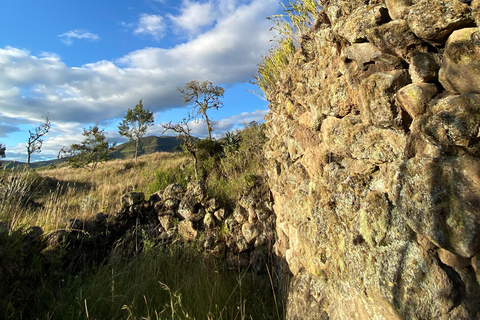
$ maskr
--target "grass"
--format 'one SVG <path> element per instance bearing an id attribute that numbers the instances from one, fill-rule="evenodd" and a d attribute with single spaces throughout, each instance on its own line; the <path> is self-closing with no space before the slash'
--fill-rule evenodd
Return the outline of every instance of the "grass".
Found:
<path id="1" fill-rule="evenodd" d="M 271 19 L 275 24 L 275 29 L 279 34 L 276 47 L 269 51 L 269 53 L 264 57 L 259 66 L 255 82 L 266 96 L 271 88 L 275 88 L 282 74 L 287 68 L 290 62 L 293 58 L 297 47 L 299 46 L 301 37 L 309 32 L 310 28 L 314 25 L 317 14 L 321 8 L 320 3 L 316 0 L 298 0 L 294 1 L 290 1 L 286 4 L 282 3 L 285 14 L 274 15 Z"/>
<path id="2" fill-rule="evenodd" d="M 94 172 L 62 166 L 52 169 L 23 172 L 2 171 L 0 194 L 0 221 L 6 221 L 12 228 L 10 232 L 0 232 L 0 270 L 14 270 L 9 273 L 1 273 L 4 286 L 0 285 L 0 319 L 29 319 L 33 317 L 40 319 L 281 319 L 283 313 L 277 303 L 270 278 L 265 275 L 258 276 L 250 272 L 228 269 L 224 261 L 218 257 L 200 252 L 198 243 L 186 244 L 176 239 L 173 244 L 155 246 L 154 242 L 147 244 L 140 255 L 130 260 L 106 260 L 102 265 L 91 266 L 73 275 L 64 264 L 61 251 L 45 260 L 43 239 L 31 240 L 30 226 L 40 226 L 46 234 L 65 228 L 67 221 L 72 218 L 89 219 L 101 211 L 106 214 L 113 214 L 120 206 L 120 196 L 126 191 L 143 191 L 148 196 L 172 183 L 186 184 L 193 179 L 193 168 L 190 157 L 183 153 L 157 153 L 139 157 L 137 164 L 130 160 L 114 160 L 103 164 Z M 225 209 L 230 210 L 247 182 L 254 185 L 257 176 L 263 176 L 263 161 L 262 148 L 265 141 L 264 126 L 251 122 L 245 130 L 234 132 L 236 143 L 223 150 L 219 141 L 207 148 L 199 163 L 209 197 L 216 197 L 224 203 Z"/>
<path id="3" fill-rule="evenodd" d="M 81 169 L 72 169 L 65 164 L 57 168 L 23 172 L 13 172 L 6 170 L 1 171 L 3 181 L 0 187 L 0 199 L 4 198 L 0 204 L 0 220 L 9 222 L 14 228 L 24 225 L 37 225 L 48 231 L 64 228 L 67 221 L 72 218 L 87 219 L 93 217 L 96 213 L 113 214 L 119 207 L 121 195 L 128 191 L 138 191 L 145 192 L 147 196 L 161 189 L 155 187 L 156 179 L 155 172 L 161 170 L 165 172 L 174 172 L 186 162 L 187 157 L 179 153 L 157 153 L 139 157 L 137 165 L 133 160 L 114 160 L 103 164 L 93 172 Z"/>
<path id="4" fill-rule="evenodd" d="M 277 319 L 270 287 L 267 283 L 262 285 L 247 272 L 238 273 L 228 270 L 218 258 L 207 256 L 198 252 L 194 247 L 174 246 L 168 249 L 156 248 L 154 254 L 145 254 L 123 266 L 105 265 L 93 276 L 87 279 L 70 279 L 59 296 L 68 296 L 69 300 L 50 300 L 54 312 L 47 315 L 51 319 Z"/>
<path id="5" fill-rule="evenodd" d="M 51 319 L 225 319 L 245 319 L 246 312 L 258 319 L 261 311 L 265 311 L 265 297 L 255 293 L 254 286 L 247 284 L 245 277 L 239 282 L 236 274 L 226 269 L 216 258 L 203 256 L 197 250 L 178 246 L 168 250 L 156 248 L 154 254 L 145 254 L 125 265 L 108 264 L 87 278 L 83 277 L 65 279 L 66 283 L 57 295 L 60 299 L 53 297 L 47 302 L 51 307 L 45 316 Z M 258 310 L 252 308 L 253 304 L 247 304 L 250 310 L 246 310 L 245 299 L 241 300 L 242 296 L 257 300 Z"/>

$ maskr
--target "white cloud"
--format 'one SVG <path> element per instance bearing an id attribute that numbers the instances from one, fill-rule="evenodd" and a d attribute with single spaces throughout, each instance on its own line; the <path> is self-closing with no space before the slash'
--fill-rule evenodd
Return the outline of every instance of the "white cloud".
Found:
<path id="1" fill-rule="evenodd" d="M 181 32 L 186 30 L 190 35 L 196 34 L 200 31 L 202 27 L 206 26 L 210 26 L 215 21 L 218 14 L 215 12 L 213 7 L 214 5 L 212 1 L 205 2 L 203 3 L 193 2 L 189 0 L 183 0 L 182 6 L 180 10 L 181 14 L 176 16 L 172 15 L 167 16 Z"/>
<path id="2" fill-rule="evenodd" d="M 74 39 L 84 39 L 92 41 L 97 41 L 101 39 L 98 35 L 85 30 L 81 30 L 77 29 L 78 30 L 72 30 L 64 33 L 60 35 L 57 36 L 61 38 L 61 39 L 63 43 L 67 45 L 72 45 L 74 42 L 73 38 Z"/>
<path id="3" fill-rule="evenodd" d="M 165 34 L 166 25 L 165 27 L 164 17 L 157 15 L 142 14 L 139 19 L 138 24 L 135 30 L 134 29 L 134 34 L 139 35 L 147 35 L 152 37 L 156 40 L 160 40 Z"/>
<path id="4" fill-rule="evenodd" d="M 212 29 L 187 42 L 168 49 L 152 47 L 134 51 L 115 61 L 98 61 L 78 67 L 68 67 L 56 54 L 44 53 L 37 56 L 27 50 L 9 47 L 0 48 L 0 119 L 15 119 L 28 125 L 41 119 L 41 115 L 49 114 L 56 131 L 45 138 L 45 150 L 58 151 L 60 145 L 67 145 L 81 135 L 83 126 L 98 122 L 105 125 L 107 120 L 122 118 L 127 109 L 136 105 L 141 98 L 147 107 L 156 113 L 164 113 L 171 109 L 183 106 L 183 100 L 177 89 L 192 80 L 209 80 L 217 85 L 226 86 L 248 80 L 254 75 L 262 56 L 270 48 L 273 35 L 270 30 L 271 22 L 264 18 L 272 14 L 272 8 L 279 8 L 278 0 L 253 0 L 246 4 L 237 5 L 223 16 L 217 12 L 219 17 Z M 2 121 L 7 133 L 14 132 L 20 124 L 7 121 Z M 217 126 L 226 130 L 232 123 L 222 119 Z M 231 5 L 234 1 L 223 0 Z M 74 130 L 66 130 L 63 125 Z"/>

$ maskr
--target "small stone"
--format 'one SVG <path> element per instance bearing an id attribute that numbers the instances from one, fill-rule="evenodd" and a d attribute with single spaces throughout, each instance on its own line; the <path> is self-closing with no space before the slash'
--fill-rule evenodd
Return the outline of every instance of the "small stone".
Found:
<path id="1" fill-rule="evenodd" d="M 159 193 L 155 193 L 150 196 L 148 201 L 153 204 L 154 203 L 155 203 L 161 200 L 161 197 Z"/>
<path id="2" fill-rule="evenodd" d="M 70 219 L 67 223 L 66 229 L 82 230 L 84 227 L 84 221 L 74 218 L 72 219 Z"/>
<path id="3" fill-rule="evenodd" d="M 185 192 L 184 188 L 182 185 L 178 184 L 171 184 L 166 187 L 166 188 L 163 193 L 162 198 L 165 201 L 169 199 L 173 199 L 180 200 L 182 199 Z"/>
<path id="4" fill-rule="evenodd" d="M 188 197 L 193 199 L 196 203 L 200 203 L 204 200 L 206 196 L 206 192 L 204 183 L 201 181 L 193 181 L 195 182 L 190 182 L 187 186 L 187 190 L 184 196 L 184 197 Z"/>
<path id="5" fill-rule="evenodd" d="M 242 225 L 242 234 L 245 239 L 249 244 L 253 243 L 258 236 L 259 236 L 260 232 L 254 223 L 246 223 Z"/>
<path id="6" fill-rule="evenodd" d="M 469 95 L 453 96 L 438 100 L 432 107 L 432 114 L 427 120 L 425 127 L 426 133 L 440 143 L 447 145 L 453 145 L 465 147 L 469 147 L 476 141 L 480 127 L 480 94 L 467 94 Z"/>
<path id="7" fill-rule="evenodd" d="M 161 225 L 166 231 L 173 229 L 175 226 L 175 219 L 170 215 L 163 215 L 165 216 L 160 216 L 159 219 Z"/>
<path id="8" fill-rule="evenodd" d="M 346 53 L 348 59 L 356 61 L 358 65 L 363 67 L 363 65 L 368 63 L 373 62 L 377 59 L 382 56 L 383 52 L 369 42 L 363 43 L 357 43 L 350 46 L 346 48 Z"/>
<path id="9" fill-rule="evenodd" d="M 226 216 L 226 212 L 224 208 L 217 210 L 214 214 L 215 218 L 219 221 L 223 221 L 224 220 Z"/>
<path id="10" fill-rule="evenodd" d="M 212 213 L 216 211 L 220 208 L 220 202 L 215 198 L 213 198 L 208 200 L 205 207 L 207 212 L 212 212 Z"/>
<path id="11" fill-rule="evenodd" d="M 212 213 L 208 212 L 205 216 L 203 221 L 206 229 L 213 229 L 215 226 L 215 221 L 214 217 Z"/>
<path id="12" fill-rule="evenodd" d="M 178 209 L 179 201 L 180 200 L 174 199 L 166 199 L 164 203 L 164 207 L 168 210 L 176 210 Z"/>
<path id="13" fill-rule="evenodd" d="M 437 42 L 443 42 L 454 30 L 474 25 L 470 15 L 470 9 L 468 5 L 457 0 L 444 1 L 418 0 L 415 4 L 410 7 L 407 18 L 408 24 L 417 37 Z"/>
<path id="14" fill-rule="evenodd" d="M 247 219 L 248 213 L 243 207 L 238 204 L 237 205 L 235 209 L 233 215 L 236 221 L 241 224 L 245 222 Z"/>
<path id="15" fill-rule="evenodd" d="M 345 19 L 339 19 L 334 29 L 338 34 L 346 39 L 351 43 L 365 42 L 368 30 L 389 20 L 387 8 L 383 5 L 369 6 L 365 5 L 357 7 L 354 12 Z"/>
<path id="16" fill-rule="evenodd" d="M 121 198 L 121 203 L 123 207 L 127 207 L 135 205 L 139 205 L 143 203 L 145 199 L 144 193 L 142 192 L 131 192 L 124 194 Z"/>
<path id="17" fill-rule="evenodd" d="M 427 109 L 432 98 L 437 94 L 438 90 L 437 86 L 435 84 L 427 83 L 421 83 L 419 84 L 411 84 L 404 87 L 397 92 L 396 96 L 396 100 L 400 105 L 413 119 L 415 119 L 420 115 L 424 114 Z"/>
<path id="18" fill-rule="evenodd" d="M 255 209 L 253 207 L 249 207 L 247 211 L 248 211 L 248 222 L 251 223 L 255 223 L 253 222 L 257 221 L 257 215 Z"/>
<path id="19" fill-rule="evenodd" d="M 198 231 L 194 229 L 192 221 L 184 220 L 178 224 L 178 231 L 180 235 L 183 239 L 187 241 L 191 241 L 195 240 L 198 234 Z"/>
<path id="20" fill-rule="evenodd" d="M 470 265 L 470 259 L 465 258 L 457 255 L 449 251 L 442 248 L 439 248 L 438 253 L 439 258 L 444 264 L 457 269 L 461 269 L 465 268 Z"/>
<path id="21" fill-rule="evenodd" d="M 396 20 L 368 30 L 367 37 L 370 42 L 384 52 L 395 55 L 402 58 L 406 58 L 412 49 L 421 45 L 421 42 L 410 29 L 407 22 L 404 20 Z"/>
<path id="22" fill-rule="evenodd" d="M 359 95 L 361 110 L 361 116 L 365 123 L 370 123 L 378 127 L 384 128 L 398 125 L 401 121 L 401 112 L 394 102 L 395 98 L 395 93 L 401 88 L 408 84 L 410 80 L 407 72 L 403 70 L 396 70 L 389 72 L 382 72 L 376 73 L 363 80 L 360 86 Z"/>
<path id="23" fill-rule="evenodd" d="M 434 82 L 436 81 L 438 76 L 438 72 L 440 68 L 441 58 L 438 54 L 429 53 L 427 52 L 415 51 L 409 54 L 410 61 L 409 70 L 410 77 L 413 83 Z"/>
<path id="24" fill-rule="evenodd" d="M 178 210 L 178 214 L 184 219 L 190 219 L 195 213 L 195 203 L 194 199 L 186 197 L 184 197 L 180 203 L 179 206 Z"/>
<path id="25" fill-rule="evenodd" d="M 409 7 L 412 5 L 412 0 L 385 0 L 386 4 L 390 17 L 394 20 L 404 19 L 407 16 Z"/>

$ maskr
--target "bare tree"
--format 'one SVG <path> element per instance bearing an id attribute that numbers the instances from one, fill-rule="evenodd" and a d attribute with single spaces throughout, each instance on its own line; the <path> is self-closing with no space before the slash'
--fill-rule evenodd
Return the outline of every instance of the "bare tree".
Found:
<path id="1" fill-rule="evenodd" d="M 48 133 L 51 127 L 51 124 L 48 113 L 47 116 L 43 117 L 46 121 L 44 123 L 40 124 L 36 127 L 34 133 L 29 129 L 29 137 L 27 141 L 27 170 L 30 166 L 31 158 L 32 153 L 40 153 L 42 147 L 43 141 L 42 137 Z"/>
<path id="2" fill-rule="evenodd" d="M 213 85 L 211 81 L 198 82 L 200 81 L 192 81 L 186 84 L 185 89 L 177 88 L 183 94 L 184 102 L 188 103 L 193 102 L 194 104 L 193 109 L 196 116 L 201 116 L 204 120 L 206 122 L 209 140 L 212 140 L 211 133 L 213 129 L 214 122 L 208 117 L 207 111 L 210 109 L 215 109 L 217 110 L 223 106 L 223 102 L 221 102 L 219 98 L 223 98 L 224 90 L 222 87 Z"/>
<path id="3" fill-rule="evenodd" d="M 189 126 L 189 122 L 193 118 L 189 115 L 188 117 L 183 119 L 181 123 L 173 124 L 171 120 L 168 124 L 161 124 L 164 129 L 163 133 L 168 131 L 172 131 L 178 134 L 178 138 L 182 140 L 184 150 L 188 152 L 192 156 L 194 163 L 195 178 L 198 180 L 198 149 L 197 144 L 198 138 L 191 136 L 191 130 Z"/>

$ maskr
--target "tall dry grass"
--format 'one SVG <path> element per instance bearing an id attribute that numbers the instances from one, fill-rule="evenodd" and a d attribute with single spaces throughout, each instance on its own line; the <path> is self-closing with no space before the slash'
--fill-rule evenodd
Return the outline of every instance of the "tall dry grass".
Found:
<path id="1" fill-rule="evenodd" d="M 155 172 L 160 169 L 165 171 L 176 170 L 188 162 L 188 158 L 180 153 L 155 153 L 148 155 L 140 156 L 136 164 L 133 160 L 115 160 L 104 163 L 93 172 L 82 169 L 75 169 L 65 165 L 57 168 L 23 172 L 4 172 L 0 189 L 0 219 L 9 222 L 14 228 L 24 225 L 32 226 L 37 225 L 48 231 L 64 228 L 68 220 L 74 218 L 89 219 L 99 212 L 110 215 L 120 208 L 120 196 L 129 191 L 136 191 L 145 192 L 147 197 L 158 190 L 151 190 L 156 179 Z"/>

